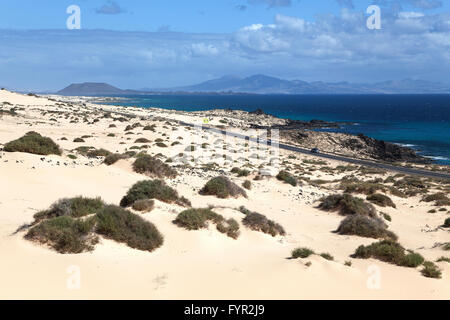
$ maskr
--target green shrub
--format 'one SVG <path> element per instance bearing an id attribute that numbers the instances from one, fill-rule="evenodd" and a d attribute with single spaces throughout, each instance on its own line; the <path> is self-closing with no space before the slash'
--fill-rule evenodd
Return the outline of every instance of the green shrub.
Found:
<path id="1" fill-rule="evenodd" d="M 337 230 L 338 233 L 344 235 L 355 235 L 363 237 L 379 239 L 379 238 L 397 240 L 397 236 L 391 231 L 387 230 L 387 226 L 381 219 L 376 217 L 372 218 L 367 216 L 359 215 L 350 215 L 345 218 L 340 224 Z"/>
<path id="2" fill-rule="evenodd" d="M 149 143 L 152 141 L 145 138 L 137 138 L 139 139 L 135 140 L 135 143 Z"/>
<path id="3" fill-rule="evenodd" d="M 189 201 L 183 197 L 180 198 L 177 191 L 166 185 L 163 181 L 159 180 L 144 180 L 146 181 L 141 181 L 134 184 L 120 202 L 120 206 L 125 207 L 129 207 L 134 203 L 139 200 L 150 199 L 156 199 L 168 203 L 175 203 L 184 206 L 190 205 Z"/>
<path id="4" fill-rule="evenodd" d="M 445 193 L 441 192 L 434 194 L 425 196 L 425 197 L 421 200 L 426 202 L 439 201 L 445 200 L 443 201 L 450 201 L 450 200 Z"/>
<path id="5" fill-rule="evenodd" d="M 416 253 L 410 252 L 407 254 L 405 254 L 405 249 L 398 243 L 392 240 L 383 240 L 372 244 L 368 246 L 359 246 L 352 257 L 366 259 L 370 258 L 374 258 L 379 260 L 400 266 L 411 267 L 416 267 L 423 263 L 424 260 L 422 256 Z"/>
<path id="6" fill-rule="evenodd" d="M 381 213 L 382 217 L 386 220 L 390 222 L 392 221 L 392 219 L 390 215 L 385 213 Z"/>
<path id="7" fill-rule="evenodd" d="M 307 258 L 311 255 L 314 254 L 314 251 L 308 248 L 297 248 L 292 251 L 291 256 L 293 259 L 302 258 Z"/>
<path id="8" fill-rule="evenodd" d="M 321 253 L 320 256 L 325 259 L 331 261 L 335 260 L 334 259 L 334 258 L 331 254 L 327 253 Z"/>
<path id="9" fill-rule="evenodd" d="M 167 148 L 167 145 L 161 142 L 157 142 L 156 145 L 157 146 L 163 148 Z"/>
<path id="10" fill-rule="evenodd" d="M 243 187 L 248 190 L 251 190 L 252 184 L 251 186 L 251 181 L 247 180 L 243 182 Z"/>
<path id="11" fill-rule="evenodd" d="M 85 142 L 85 140 L 81 138 L 76 138 L 72 141 L 75 143 L 81 143 Z"/>
<path id="12" fill-rule="evenodd" d="M 279 180 L 289 184 L 293 186 L 297 186 L 297 181 L 289 172 L 285 171 L 280 171 L 276 177 Z"/>
<path id="13" fill-rule="evenodd" d="M 70 159 L 74 160 L 77 159 L 77 156 L 73 155 L 74 154 L 69 154 L 67 157 Z"/>
<path id="14" fill-rule="evenodd" d="M 364 200 L 352 196 L 348 194 L 335 194 L 337 195 L 332 195 L 322 198 L 319 207 L 320 209 L 328 211 L 335 210 L 339 210 L 340 214 L 345 215 L 351 215 L 355 214 L 366 215 L 372 217 L 376 217 L 376 211 L 374 207 L 369 203 L 364 202 Z"/>
<path id="15" fill-rule="evenodd" d="M 95 219 L 91 218 L 84 221 L 74 219 L 68 216 L 60 216 L 42 222 L 30 229 L 25 236 L 26 239 L 49 245 L 51 247 L 60 253 L 80 253 L 86 251 L 91 251 L 94 249 L 94 245 L 98 242 L 98 238 L 92 234 L 95 223 Z"/>
<path id="16" fill-rule="evenodd" d="M 429 278 L 441 278 L 441 271 L 433 262 L 427 261 L 423 263 L 423 268 L 421 271 L 422 275 Z"/>
<path id="17" fill-rule="evenodd" d="M 205 195 L 214 195 L 220 198 L 224 199 L 230 197 L 236 198 L 240 196 L 247 197 L 247 195 L 245 191 L 230 180 L 227 177 L 221 176 L 212 179 L 207 182 L 204 187 L 200 190 L 200 194 Z"/>
<path id="18" fill-rule="evenodd" d="M 359 182 L 346 183 L 348 182 L 341 183 L 340 189 L 344 190 L 344 193 L 360 193 L 368 195 L 372 194 L 379 190 L 385 190 L 384 186 L 378 183 L 365 182 L 357 181 Z"/>
<path id="19" fill-rule="evenodd" d="M 150 252 L 161 246 L 163 243 L 163 237 L 156 227 L 151 223 L 132 213 L 118 206 L 108 205 L 101 212 L 97 214 L 97 232 L 107 238 L 112 239 L 118 242 L 125 243 L 132 248 Z"/>
<path id="20" fill-rule="evenodd" d="M 239 178 L 240 177 L 246 176 L 250 175 L 250 171 L 246 169 L 240 169 L 236 167 L 232 168 L 231 172 L 237 174 Z"/>
<path id="21" fill-rule="evenodd" d="M 112 154 L 110 151 L 103 149 L 95 149 L 87 152 L 86 156 L 90 158 L 101 157 L 106 157 Z"/>
<path id="22" fill-rule="evenodd" d="M 115 153 L 116 154 L 111 154 L 105 157 L 104 163 L 109 166 L 113 164 L 122 159 L 126 159 L 127 157 L 127 155 L 126 155 Z"/>
<path id="23" fill-rule="evenodd" d="M 381 194 L 372 194 L 368 196 L 367 196 L 366 200 L 367 200 L 382 207 L 390 206 L 391 207 L 396 208 L 396 206 L 392 200 L 388 196 Z"/>
<path id="24" fill-rule="evenodd" d="M 133 203 L 132 205 L 132 209 L 137 211 L 144 212 L 149 212 L 153 210 L 155 204 L 154 200 L 146 199 L 141 199 L 143 200 L 138 200 Z"/>
<path id="25" fill-rule="evenodd" d="M 145 154 L 137 158 L 133 164 L 133 170 L 138 173 L 153 176 L 160 178 L 165 177 L 173 178 L 177 176 L 177 172 L 171 167 L 157 158 Z"/>
<path id="26" fill-rule="evenodd" d="M 284 228 L 279 224 L 269 219 L 265 216 L 261 214 L 254 212 L 248 212 L 245 217 L 242 221 L 244 225 L 251 229 L 251 230 L 258 231 L 269 234 L 273 237 L 277 235 L 286 235 Z"/>
<path id="27" fill-rule="evenodd" d="M 38 133 L 32 131 L 27 133 L 22 137 L 16 140 L 7 143 L 4 147 L 4 151 L 9 152 L 18 152 L 29 153 L 39 155 L 50 155 L 52 154 L 61 156 L 62 152 L 59 147 L 52 139 L 42 136 Z"/>
<path id="28" fill-rule="evenodd" d="M 74 218 L 78 218 L 96 213 L 102 209 L 105 203 L 99 198 L 87 198 L 79 196 L 81 197 L 69 198 L 65 198 L 58 201 L 51 205 L 49 209 L 39 212 L 34 215 L 36 222 L 38 222 L 45 219 L 49 219 L 64 216 L 68 216 Z"/>
<path id="29" fill-rule="evenodd" d="M 446 218 L 444 222 L 444 225 L 443 226 L 447 228 L 450 228 L 450 218 Z"/>
<path id="30" fill-rule="evenodd" d="M 181 227 L 185 228 L 189 230 L 198 230 L 207 227 L 207 221 L 213 221 L 214 223 L 218 223 L 223 222 L 224 218 L 210 209 L 187 209 L 189 210 L 182 211 L 177 217 L 174 221 L 175 224 Z"/>
<path id="31" fill-rule="evenodd" d="M 236 239 L 239 237 L 240 233 L 239 228 L 239 224 L 236 220 L 231 218 L 225 221 L 223 221 L 217 224 L 217 228 L 219 232 L 224 233 L 229 237 Z"/>
<path id="32" fill-rule="evenodd" d="M 224 217 L 216 213 L 210 209 L 189 209 L 180 213 L 177 217 L 173 222 L 180 227 L 182 227 L 188 230 L 197 230 L 202 229 L 207 227 L 207 222 L 211 221 L 215 224 L 218 231 L 225 234 L 233 239 L 237 239 L 240 233 L 239 230 L 239 225 L 236 220 L 232 219 L 225 220 Z"/>
<path id="33" fill-rule="evenodd" d="M 450 258 L 442 256 L 442 257 L 439 258 L 435 261 L 438 262 L 445 262 L 450 263 Z"/>

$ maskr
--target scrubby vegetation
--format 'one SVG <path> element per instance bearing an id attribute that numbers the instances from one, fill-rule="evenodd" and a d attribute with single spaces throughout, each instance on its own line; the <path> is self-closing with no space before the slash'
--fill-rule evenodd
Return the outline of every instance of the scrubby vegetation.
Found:
<path id="1" fill-rule="evenodd" d="M 78 218 L 97 213 L 104 205 L 104 202 L 99 198 L 87 198 L 79 196 L 81 197 L 69 198 L 65 198 L 58 201 L 51 205 L 49 209 L 39 212 L 34 215 L 36 222 L 38 222 L 45 219 L 49 219 L 59 217 L 66 216 L 74 218 Z"/>
<path id="2" fill-rule="evenodd" d="M 136 159 L 133 165 L 133 170 L 138 173 L 153 176 L 160 178 L 165 177 L 173 178 L 177 176 L 177 172 L 171 167 L 160 160 L 156 158 L 149 155 L 144 154 Z"/>
<path id="3" fill-rule="evenodd" d="M 285 235 L 286 233 L 283 227 L 279 224 L 269 219 L 265 216 L 256 212 L 252 212 L 242 207 L 240 211 L 247 215 L 245 217 L 242 221 L 244 225 L 252 230 L 261 232 L 269 234 L 273 237 L 277 235 Z"/>
<path id="4" fill-rule="evenodd" d="M 397 236 L 391 231 L 387 230 L 387 226 L 381 219 L 376 217 L 372 218 L 368 216 L 365 216 L 357 214 L 348 216 L 341 222 L 337 230 L 338 233 L 344 235 L 355 235 L 370 238 L 381 239 L 379 238 L 397 240 Z"/>
<path id="5" fill-rule="evenodd" d="M 297 179 L 292 176 L 289 172 L 283 170 L 278 173 L 276 177 L 278 180 L 283 181 L 293 186 L 297 186 Z"/>
<path id="6" fill-rule="evenodd" d="M 447 228 L 450 228 L 450 218 L 446 218 L 444 222 L 443 226 Z"/>
<path id="7" fill-rule="evenodd" d="M 118 206 L 109 205 L 104 207 L 102 211 L 97 216 L 97 220 L 98 224 L 97 228 L 97 232 L 108 238 L 115 240 L 115 241 L 125 243 L 132 248 L 148 251 L 152 251 L 159 247 L 163 244 L 163 237 L 156 227 L 151 223 L 132 213 Z"/>
<path id="8" fill-rule="evenodd" d="M 246 192 L 240 187 L 231 181 L 231 180 L 224 176 L 220 176 L 212 179 L 207 182 L 204 187 L 200 190 L 200 194 L 205 195 L 214 195 L 218 197 L 223 199 L 231 197 L 235 197 L 236 198 L 240 196 L 247 197 Z"/>
<path id="9" fill-rule="evenodd" d="M 325 259 L 331 261 L 335 260 L 334 259 L 334 258 L 331 254 L 327 253 L 321 253 L 320 256 Z"/>
<path id="10" fill-rule="evenodd" d="M 250 175 L 250 171 L 246 169 L 242 169 L 235 167 L 233 168 L 232 168 L 231 172 L 237 174 L 238 177 L 246 176 Z"/>
<path id="11" fill-rule="evenodd" d="M 132 209 L 138 211 L 147 213 L 153 210 L 155 204 L 154 200 L 148 199 L 144 199 L 136 201 L 132 204 Z"/>
<path id="12" fill-rule="evenodd" d="M 127 193 L 122 199 L 119 205 L 123 207 L 128 207 L 134 204 L 137 200 L 152 199 L 156 199 L 168 203 L 175 203 L 184 206 L 190 206 L 190 202 L 183 197 L 179 197 L 177 191 L 166 185 L 163 181 L 159 180 L 147 180 L 138 182 L 131 187 Z"/>
<path id="13" fill-rule="evenodd" d="M 340 214 L 345 215 L 354 215 L 352 214 L 365 215 L 371 217 L 376 217 L 376 211 L 372 204 L 364 202 L 364 200 L 352 196 L 348 194 L 335 194 L 337 195 L 332 195 L 322 198 L 320 203 L 319 208 L 326 211 L 339 210 Z"/>
<path id="14" fill-rule="evenodd" d="M 423 268 L 421 271 L 422 275 L 429 278 L 437 278 L 437 279 L 441 278 L 442 271 L 441 273 L 441 271 L 433 262 L 427 261 L 423 263 Z"/>
<path id="15" fill-rule="evenodd" d="M 29 153 L 39 155 L 50 155 L 52 154 L 61 156 L 62 152 L 58 145 L 50 138 L 41 136 L 39 133 L 32 131 L 27 133 L 22 137 L 16 140 L 7 143 L 4 147 L 4 151 L 9 152 L 18 152 Z"/>
<path id="16" fill-rule="evenodd" d="M 245 181 L 244 181 L 242 186 L 246 189 L 249 190 L 251 190 L 252 184 L 251 186 L 251 181 L 247 180 Z"/>
<path id="17" fill-rule="evenodd" d="M 396 206 L 392 199 L 385 195 L 377 193 L 376 193 L 368 196 L 367 196 L 366 200 L 367 200 L 382 207 L 386 207 L 387 206 L 391 207 L 396 208 Z"/>
<path id="18" fill-rule="evenodd" d="M 382 240 L 382 241 L 374 243 L 368 246 L 359 246 L 352 257 L 366 259 L 373 258 L 400 266 L 411 267 L 416 267 L 420 265 L 424 262 L 424 258 L 419 254 L 412 252 L 405 253 L 406 250 L 398 243 L 392 240 Z"/>
<path id="19" fill-rule="evenodd" d="M 26 239 L 49 245 L 51 247 L 60 253 L 80 253 L 86 251 L 92 251 L 99 238 L 92 234 L 96 220 L 92 218 L 85 220 L 80 220 L 72 218 L 69 216 L 59 216 L 50 220 L 46 220 L 35 226 L 30 229 L 25 236 Z"/>
<path id="20" fill-rule="evenodd" d="M 87 157 L 91 158 L 102 157 L 106 157 L 112 154 L 111 152 L 105 149 L 95 149 L 88 151 L 86 154 Z"/>
<path id="21" fill-rule="evenodd" d="M 239 224 L 233 219 L 224 220 L 224 217 L 211 210 L 212 209 L 189 209 L 184 211 L 180 213 L 174 221 L 175 224 L 181 227 L 185 228 L 189 230 L 197 230 L 202 229 L 207 227 L 207 222 L 211 221 L 216 224 L 216 227 L 219 232 L 224 233 L 228 236 L 234 239 L 237 239 L 239 235 Z"/>
<path id="22" fill-rule="evenodd" d="M 302 258 L 308 258 L 309 256 L 314 254 L 314 251 L 308 248 L 307 248 L 301 247 L 303 248 L 297 248 L 292 251 L 291 256 L 293 259 Z"/>
<path id="23" fill-rule="evenodd" d="M 340 188 L 340 189 L 344 190 L 344 193 L 360 193 L 368 195 L 370 195 L 378 191 L 379 190 L 384 191 L 385 189 L 386 188 L 382 185 L 378 183 L 359 181 L 357 182 L 349 182 L 351 183 L 345 182 L 341 183 Z"/>
<path id="24" fill-rule="evenodd" d="M 115 153 L 116 154 L 111 154 L 105 157 L 104 163 L 109 166 L 113 164 L 122 159 L 125 159 L 129 157 L 126 155 Z"/>

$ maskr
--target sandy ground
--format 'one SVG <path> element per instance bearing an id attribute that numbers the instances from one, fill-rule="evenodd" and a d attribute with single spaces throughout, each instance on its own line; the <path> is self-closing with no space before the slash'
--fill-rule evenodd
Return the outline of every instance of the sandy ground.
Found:
<path id="1" fill-rule="evenodd" d="M 256 150 L 256 146 L 246 146 L 244 141 L 228 140 L 224 151 L 221 136 L 180 127 L 173 130 L 162 122 L 151 120 L 158 116 L 201 124 L 201 117 L 184 113 L 153 109 L 149 110 L 131 109 L 125 110 L 148 118 L 123 123 L 107 117 L 89 125 L 98 109 L 121 111 L 125 108 L 81 104 L 82 100 L 64 98 L 64 103 L 9 92 L 3 89 L 0 93 L 0 103 L 9 102 L 11 106 L 3 104 L 4 111 L 15 105 L 20 116 L 0 115 L 0 144 L 4 144 L 32 130 L 51 138 L 65 150 L 63 156 L 42 156 L 20 153 L 0 153 L 0 299 L 450 299 L 450 263 L 437 262 L 442 271 L 442 279 L 429 279 L 420 275 L 420 269 L 399 267 L 371 259 L 365 260 L 349 258 L 359 245 L 372 243 L 377 240 L 333 233 L 343 218 L 336 213 L 316 209 L 318 198 L 335 192 L 333 185 L 321 186 L 305 183 L 295 188 L 270 177 L 255 181 L 247 199 L 219 199 L 198 194 L 199 189 L 212 177 L 225 173 L 239 185 L 247 178 L 239 178 L 229 172 L 232 167 L 247 165 L 255 171 L 261 165 L 269 172 L 278 172 L 276 162 L 266 165 L 273 158 L 281 158 L 281 167 L 291 153 L 282 151 L 279 155 L 268 148 Z M 197 150 L 184 159 L 175 160 L 173 165 L 191 163 L 192 167 L 179 168 L 179 176 L 166 182 L 191 201 L 194 207 L 216 206 L 215 212 L 241 222 L 243 215 L 236 209 L 243 205 L 249 209 L 263 214 L 284 226 L 287 235 L 274 237 L 250 230 L 241 224 L 241 235 L 236 241 L 220 233 L 212 226 L 204 230 L 190 232 L 171 223 L 184 208 L 156 201 L 156 209 L 142 217 L 154 223 L 165 237 L 163 246 L 151 253 L 136 250 L 110 240 L 102 239 L 93 252 L 80 254 L 59 254 L 52 250 L 24 239 L 24 231 L 14 233 L 20 226 L 33 221 L 33 214 L 48 207 L 58 199 L 80 195 L 94 197 L 99 196 L 108 203 L 117 204 L 132 184 L 147 177 L 132 172 L 132 159 L 122 160 L 111 166 L 102 165 L 102 159 L 88 159 L 72 150 L 80 146 L 92 146 L 116 152 L 129 151 L 136 139 L 144 137 L 151 140 L 147 152 L 154 155 L 161 153 L 163 157 L 172 157 L 181 152 L 192 142 L 198 146 L 209 141 L 206 150 Z M 421 196 L 404 199 L 391 196 L 398 208 L 376 208 L 392 216 L 390 230 L 394 231 L 404 247 L 418 252 L 431 261 L 450 254 L 435 244 L 450 242 L 450 231 L 439 227 L 448 216 L 448 211 L 427 212 L 435 207 L 430 203 L 420 202 Z M 345 175 L 318 170 L 322 165 L 306 165 L 302 160 L 315 158 L 297 155 L 290 163 L 316 170 L 309 172 L 309 179 L 337 180 Z M 318 253 L 327 252 L 334 256 L 334 261 L 328 261 L 317 255 L 304 259 L 288 259 L 292 250 L 297 247 L 310 247 Z M 141 127 L 131 130 L 134 134 L 126 135 L 125 127 L 135 122 L 157 125 L 155 132 L 143 131 Z M 87 112 L 88 122 L 71 123 L 71 114 Z M 217 171 L 205 171 L 198 169 L 212 160 L 220 161 Z M 162 138 L 170 148 L 156 147 L 154 141 Z M 73 143 L 74 138 L 90 134 L 85 143 Z M 169 146 L 181 136 L 183 145 Z M 335 167 L 343 163 L 327 161 L 327 167 Z M 220 118 L 215 118 L 209 124 L 219 124 Z M 68 158 L 69 153 L 77 155 L 75 160 Z M 352 261 L 351 267 L 344 265 L 345 261 Z M 114 133 L 116 137 L 107 137 L 108 133 Z M 252 156 L 257 151 L 259 159 Z M 224 161 L 222 154 L 230 157 Z"/>

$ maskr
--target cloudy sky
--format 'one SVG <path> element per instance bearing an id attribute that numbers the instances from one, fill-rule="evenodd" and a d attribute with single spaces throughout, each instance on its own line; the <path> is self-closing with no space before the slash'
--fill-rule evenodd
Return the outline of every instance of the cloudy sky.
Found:
<path id="1" fill-rule="evenodd" d="M 450 1 L 444 0 L 194 0 L 112 0 L 18 0 L 12 1 L 0 0 L 0 86 L 13 89 L 46 90 L 58 90 L 73 82 L 107 82 L 118 87 L 136 89 L 146 87 L 155 88 L 187 85 L 227 75 L 247 76 L 255 74 L 265 74 L 282 78 L 334 82 L 372 82 L 410 78 L 449 83 L 450 63 Z M 366 25 L 368 5 L 377 4 L 381 9 L 381 30 L 369 30 Z M 67 30 L 67 9 L 72 4 L 81 8 L 81 30 Z"/>

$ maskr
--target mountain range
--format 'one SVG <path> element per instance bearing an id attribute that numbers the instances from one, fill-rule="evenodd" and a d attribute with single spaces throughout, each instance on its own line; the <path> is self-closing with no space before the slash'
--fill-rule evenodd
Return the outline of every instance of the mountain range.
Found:
<path id="1" fill-rule="evenodd" d="M 137 90 L 123 90 L 105 83 L 92 83 L 72 84 L 56 93 L 60 95 L 83 96 L 114 95 L 145 94 L 173 94 L 177 93 L 194 94 L 205 93 L 228 94 L 238 93 L 255 94 L 431 94 L 450 93 L 450 85 L 441 83 L 422 80 L 405 79 L 401 80 L 361 84 L 345 82 L 338 82 L 334 83 L 318 81 L 314 82 L 308 82 L 300 80 L 285 80 L 264 75 L 254 75 L 252 76 L 243 78 L 234 76 L 226 76 L 189 86 L 169 88 L 144 88 Z"/>

